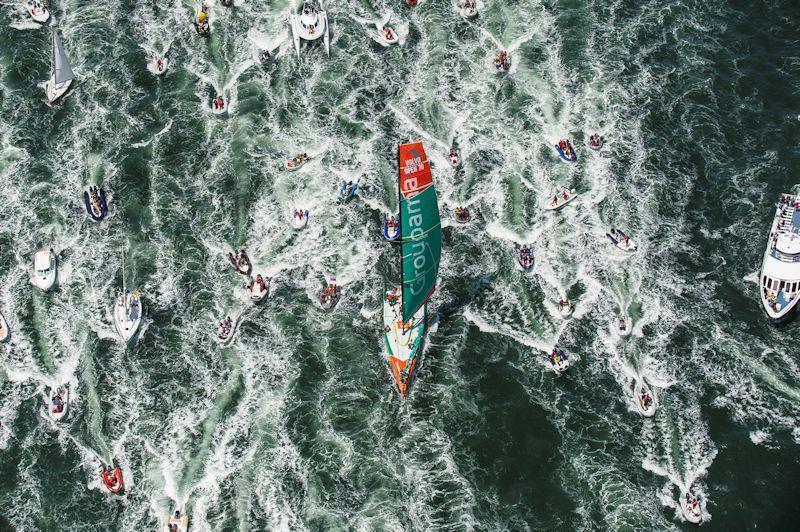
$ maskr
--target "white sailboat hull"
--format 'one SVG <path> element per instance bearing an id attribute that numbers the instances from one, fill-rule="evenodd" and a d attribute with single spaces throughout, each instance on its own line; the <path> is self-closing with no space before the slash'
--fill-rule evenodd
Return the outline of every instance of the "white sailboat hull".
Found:
<path id="1" fill-rule="evenodd" d="M 131 294 L 120 295 L 115 302 L 114 313 L 114 321 L 116 329 L 122 341 L 126 343 L 130 342 L 137 332 L 141 323 L 142 311 L 141 299 Z"/>
<path id="2" fill-rule="evenodd" d="M 56 83 L 55 75 L 52 75 L 45 85 L 45 90 L 48 102 L 52 104 L 64 95 L 68 90 L 72 84 L 72 80 L 67 80 L 61 83 Z"/>

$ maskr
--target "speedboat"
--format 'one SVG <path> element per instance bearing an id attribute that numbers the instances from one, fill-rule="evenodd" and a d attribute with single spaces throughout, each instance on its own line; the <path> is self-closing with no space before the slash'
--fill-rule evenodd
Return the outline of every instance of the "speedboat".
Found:
<path id="1" fill-rule="evenodd" d="M 228 107 L 222 95 L 217 95 L 217 97 L 213 99 L 210 105 L 211 112 L 216 115 L 221 115 L 227 113 Z"/>
<path id="2" fill-rule="evenodd" d="M 455 168 L 456 167 L 460 164 L 460 158 L 458 153 L 455 149 L 451 149 L 449 153 L 449 158 L 451 166 Z"/>
<path id="3" fill-rule="evenodd" d="M 570 367 L 570 362 L 565 350 L 556 346 L 551 352 L 548 358 L 548 363 L 556 375 L 560 375 Z"/>
<path id="4" fill-rule="evenodd" d="M 69 404 L 69 388 L 66 386 L 61 386 L 56 389 L 52 389 L 48 394 L 47 406 L 50 417 L 55 421 L 61 421 L 67 415 Z"/>
<path id="5" fill-rule="evenodd" d="M 176 510 L 173 516 L 168 515 L 164 517 L 164 524 L 162 532 L 188 532 L 189 519 L 187 514 L 181 515 L 180 511 Z"/>
<path id="6" fill-rule="evenodd" d="M 390 45 L 395 44 L 399 42 L 399 36 L 391 27 L 387 26 L 378 26 L 378 34 L 380 42 L 386 45 Z"/>
<path id="7" fill-rule="evenodd" d="M 241 249 L 234 254 L 229 252 L 228 257 L 230 261 L 238 273 L 249 277 L 252 272 L 252 264 L 244 249 Z"/>
<path id="8" fill-rule="evenodd" d="M 74 74 L 72 70 L 60 39 L 55 29 L 52 33 L 52 54 L 51 75 L 45 86 L 46 95 L 49 103 L 53 103 L 65 94 L 71 85 L 74 78 Z"/>
<path id="9" fill-rule="evenodd" d="M 412 384 L 417 372 L 425 329 L 425 306 L 420 307 L 408 322 L 403 320 L 402 290 L 396 286 L 386 291 L 384 298 L 383 312 L 384 322 L 384 341 L 385 357 L 389 373 L 400 395 L 404 397 Z"/>
<path id="10" fill-rule="evenodd" d="M 313 41 L 322 38 L 327 55 L 330 55 L 330 47 L 328 21 L 326 12 L 320 9 L 316 2 L 309 1 L 304 3 L 299 13 L 293 13 L 290 17 L 290 22 L 295 49 L 298 57 L 300 53 L 300 40 Z"/>
<path id="11" fill-rule="evenodd" d="M 233 5 L 233 0 L 220 0 L 221 5 L 224 7 L 232 7 Z"/>
<path id="12" fill-rule="evenodd" d="M 210 37 L 210 31 L 209 10 L 208 6 L 204 4 L 196 4 L 195 9 L 195 16 L 194 23 L 196 31 L 201 37 Z"/>
<path id="13" fill-rule="evenodd" d="M 111 494 L 119 494 L 124 488 L 122 473 L 121 469 L 117 466 L 115 467 L 106 469 L 101 472 L 101 477 L 106 488 Z"/>
<path id="14" fill-rule="evenodd" d="M 470 213 L 466 207 L 455 207 L 454 214 L 455 218 L 458 223 L 464 224 L 470 221 L 471 217 Z"/>
<path id="15" fill-rule="evenodd" d="M 310 213 L 307 209 L 305 210 L 299 209 L 294 211 L 291 224 L 292 224 L 293 229 L 298 230 L 303 229 L 307 225 L 309 218 Z"/>
<path id="16" fill-rule="evenodd" d="M 577 197 L 577 194 L 575 189 L 568 190 L 564 189 L 559 193 L 555 195 L 547 201 L 543 207 L 546 210 L 557 210 L 569 203 Z"/>
<path id="17" fill-rule="evenodd" d="M 218 327 L 219 331 L 217 335 L 217 340 L 221 345 L 225 346 L 230 344 L 235 334 L 236 326 L 236 322 L 229 316 L 219 322 Z"/>
<path id="18" fill-rule="evenodd" d="M 348 181 L 342 180 L 340 186 L 339 195 L 338 197 L 340 202 L 347 203 L 354 197 L 358 189 L 359 184 L 352 181 Z"/>
<path id="19" fill-rule="evenodd" d="M 9 338 L 10 332 L 6 320 L 0 312 L 0 343 L 5 342 Z"/>
<path id="20" fill-rule="evenodd" d="M 259 57 L 260 61 L 263 66 L 267 66 L 273 59 L 273 55 L 270 50 L 269 50 L 264 49 L 261 53 Z"/>
<path id="21" fill-rule="evenodd" d="M 574 311 L 574 306 L 567 300 L 560 300 L 559 305 L 559 312 L 562 317 L 565 318 L 569 317 Z"/>
<path id="22" fill-rule="evenodd" d="M 257 303 L 264 299 L 269 294 L 269 278 L 264 279 L 261 274 L 258 274 L 255 279 L 250 278 L 248 285 L 248 294 L 253 302 Z"/>
<path id="23" fill-rule="evenodd" d="M 558 152 L 562 159 L 569 162 L 573 162 L 577 161 L 577 155 L 568 138 L 565 140 L 560 140 L 555 146 L 556 151 Z"/>
<path id="24" fill-rule="evenodd" d="M 309 160 L 309 156 L 304 152 L 291 159 L 287 160 L 285 163 L 285 169 L 290 171 L 296 170 L 300 168 Z"/>
<path id="25" fill-rule="evenodd" d="M 589 148 L 595 151 L 599 151 L 603 146 L 606 140 L 602 136 L 595 132 L 589 139 L 588 144 L 587 142 Z"/>
<path id="26" fill-rule="evenodd" d="M 165 73 L 167 69 L 167 59 L 163 57 L 159 57 L 150 62 L 150 70 L 157 75 L 161 75 Z"/>
<path id="27" fill-rule="evenodd" d="M 320 303 L 323 309 L 327 311 L 334 308 L 340 299 L 340 289 L 334 280 L 324 288 L 319 297 Z"/>
<path id="28" fill-rule="evenodd" d="M 34 274 L 32 280 L 33 284 L 43 290 L 46 291 L 53 287 L 56 281 L 57 267 L 57 261 L 55 253 L 52 249 L 46 250 L 42 248 L 34 254 Z"/>
<path id="29" fill-rule="evenodd" d="M 104 190 L 96 186 L 89 186 L 84 190 L 83 195 L 87 212 L 92 219 L 99 222 L 103 220 L 107 213 L 107 204 Z"/>
<path id="30" fill-rule="evenodd" d="M 791 318 L 797 305 L 800 288 L 800 195 L 781 194 L 776 205 L 776 211 L 763 260 L 759 278 L 761 302 L 768 316 L 774 325 L 781 325 Z"/>
<path id="31" fill-rule="evenodd" d="M 620 316 L 617 322 L 617 331 L 620 336 L 628 336 L 631 332 L 631 325 L 628 320 L 624 316 Z"/>
<path id="32" fill-rule="evenodd" d="M 702 511 L 698 497 L 694 497 L 687 493 L 686 493 L 681 505 L 682 513 L 685 519 L 691 523 L 698 524 L 702 521 Z"/>
<path id="33" fill-rule="evenodd" d="M 617 248 L 626 252 L 633 252 L 637 250 L 637 246 L 627 233 L 617 228 L 611 228 L 609 233 L 606 234 L 607 236 Z"/>
<path id="34" fill-rule="evenodd" d="M 396 220 L 395 216 L 385 216 L 383 224 L 383 235 L 386 240 L 390 241 L 394 241 L 398 239 L 400 235 L 400 225 L 398 220 Z"/>
<path id="35" fill-rule="evenodd" d="M 475 17 L 478 13 L 477 0 L 460 0 L 458 5 L 461 16 L 466 19 L 470 19 Z"/>
<path id="36" fill-rule="evenodd" d="M 28 0 L 26 4 L 26 8 L 33 20 L 38 23 L 42 24 L 46 23 L 50 19 L 50 15 L 49 11 L 41 0 Z"/>
<path id="37" fill-rule="evenodd" d="M 510 68 L 510 58 L 508 54 L 505 50 L 501 50 L 494 60 L 495 67 L 498 71 L 507 72 Z"/>
<path id="38" fill-rule="evenodd" d="M 523 271 L 531 271 L 533 268 L 535 263 L 534 258 L 534 249 L 524 244 L 518 249 L 518 254 L 517 263 Z"/>
<path id="39" fill-rule="evenodd" d="M 133 292 L 129 292 L 124 289 L 118 296 L 115 302 L 113 315 L 116 330 L 124 343 L 129 342 L 135 335 L 139 328 L 143 313 L 141 298 L 141 294 L 137 291 Z"/>
<path id="40" fill-rule="evenodd" d="M 652 391 L 642 378 L 635 383 L 633 394 L 634 403 L 638 412 L 645 417 L 651 417 L 655 414 L 657 406 L 656 398 Z"/>

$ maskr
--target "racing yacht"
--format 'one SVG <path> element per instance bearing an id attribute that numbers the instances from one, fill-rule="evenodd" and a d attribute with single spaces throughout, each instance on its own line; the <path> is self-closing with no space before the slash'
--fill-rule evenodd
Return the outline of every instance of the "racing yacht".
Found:
<path id="1" fill-rule="evenodd" d="M 305 1 L 299 13 L 294 13 L 290 15 L 290 23 L 295 49 L 298 57 L 300 53 L 300 40 L 313 41 L 322 37 L 325 49 L 328 56 L 330 55 L 329 32 L 327 14 L 313 1 Z"/>
<path id="2" fill-rule="evenodd" d="M 776 205 L 776 214 L 771 228 L 759 278 L 761 302 L 766 312 L 774 325 L 779 325 L 788 321 L 797 305 L 800 288 L 800 195 L 781 194 Z"/>
<path id="3" fill-rule="evenodd" d="M 52 52 L 53 54 L 50 79 L 45 83 L 45 90 L 48 101 L 48 103 L 52 104 L 67 92 L 74 78 L 74 74 L 71 68 L 60 39 L 55 29 L 52 33 Z"/>
<path id="4" fill-rule="evenodd" d="M 34 275 L 32 279 L 33 284 L 43 290 L 47 291 L 54 286 L 56 280 L 57 268 L 57 261 L 55 253 L 52 249 L 46 250 L 42 248 L 34 254 Z"/>
<path id="5" fill-rule="evenodd" d="M 135 335 L 139 328 L 142 316 L 142 310 L 141 295 L 138 291 L 134 292 L 128 292 L 126 288 L 125 273 L 125 261 L 123 252 L 123 287 L 116 299 L 113 312 L 114 323 L 117 331 L 124 343 L 128 343 Z"/>

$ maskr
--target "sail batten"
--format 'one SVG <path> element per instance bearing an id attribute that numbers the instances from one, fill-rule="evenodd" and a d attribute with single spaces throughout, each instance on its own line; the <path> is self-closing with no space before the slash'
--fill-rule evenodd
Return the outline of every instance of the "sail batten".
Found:
<path id="1" fill-rule="evenodd" d="M 56 85 L 74 79 L 74 74 L 70 66 L 69 62 L 58 34 L 54 30 L 53 35 L 53 72 Z"/>
<path id="2" fill-rule="evenodd" d="M 403 281 L 402 288 L 403 321 L 408 321 L 425 304 L 435 288 L 441 253 L 441 226 L 435 189 L 428 159 L 421 142 L 399 145 L 398 175 L 400 198 L 400 227 L 402 254 L 401 264 Z"/>

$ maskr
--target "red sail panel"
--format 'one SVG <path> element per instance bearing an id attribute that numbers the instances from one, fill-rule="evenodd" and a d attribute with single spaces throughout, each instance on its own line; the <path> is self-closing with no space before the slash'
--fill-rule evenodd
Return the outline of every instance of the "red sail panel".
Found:
<path id="1" fill-rule="evenodd" d="M 424 190 L 432 184 L 432 176 L 428 160 L 421 142 L 416 142 L 412 143 L 399 145 L 399 182 L 400 192 L 405 199 L 409 199 Z"/>

